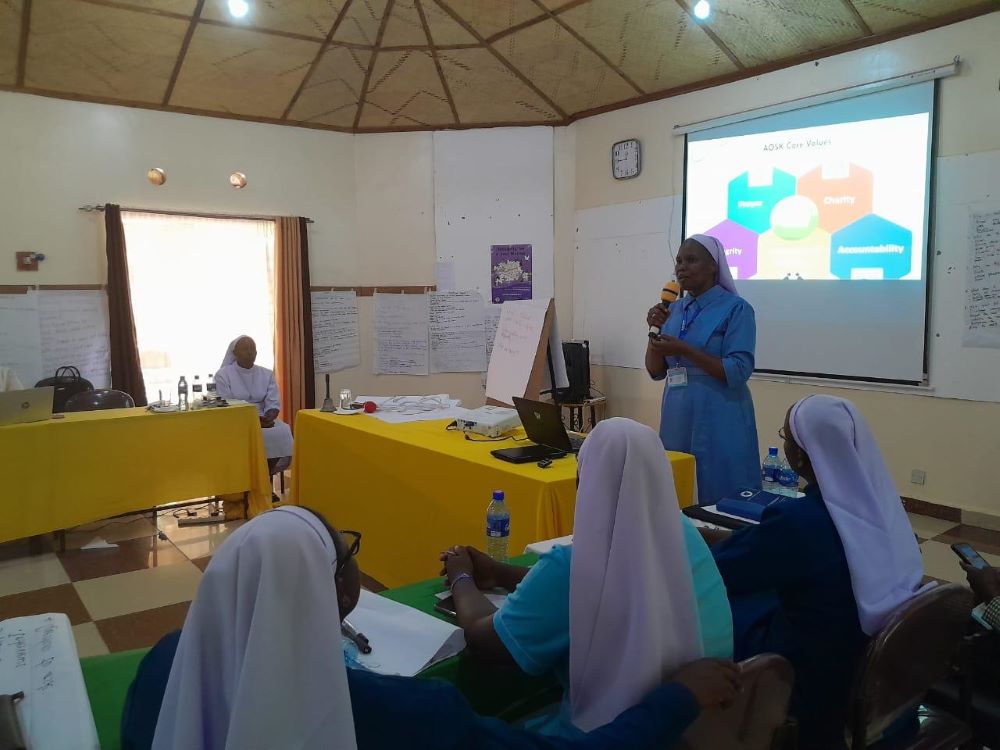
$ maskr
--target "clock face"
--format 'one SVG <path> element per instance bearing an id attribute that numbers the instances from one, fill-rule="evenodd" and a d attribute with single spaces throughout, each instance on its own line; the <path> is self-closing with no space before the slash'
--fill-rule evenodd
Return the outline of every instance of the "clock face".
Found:
<path id="1" fill-rule="evenodd" d="M 612 148 L 612 174 L 615 179 L 629 179 L 639 175 L 641 167 L 640 145 L 638 139 L 629 139 L 615 143 Z"/>

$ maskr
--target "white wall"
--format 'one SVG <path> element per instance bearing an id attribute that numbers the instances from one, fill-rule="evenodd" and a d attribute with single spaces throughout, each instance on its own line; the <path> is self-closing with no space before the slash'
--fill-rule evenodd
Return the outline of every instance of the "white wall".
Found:
<path id="1" fill-rule="evenodd" d="M 1000 66 L 1000 13 L 959 24 L 711 89 L 593 117 L 576 123 L 575 202 L 577 210 L 680 195 L 683 182 L 683 137 L 672 135 L 673 125 L 697 121 L 947 63 L 957 54 L 963 58 L 962 74 L 939 82 L 937 155 L 946 159 L 970 153 L 993 158 L 1000 152 L 1000 114 L 996 74 Z M 853 399 L 869 417 L 902 495 L 984 512 L 1000 512 L 1000 496 L 995 491 L 990 461 L 999 447 L 1000 403 L 983 403 L 914 395 L 804 386 L 754 380 L 752 384 L 761 446 L 777 443 L 776 432 L 790 403 L 809 392 L 827 392 Z M 642 370 L 603 367 L 595 369 L 599 387 L 609 395 L 611 412 L 636 418 L 655 426 L 658 422 L 661 385 L 651 382 Z M 611 144 L 629 136 L 641 139 L 643 147 L 643 173 L 636 179 L 617 183 L 610 175 L 609 150 Z M 959 293 L 935 294 L 933 280 L 931 330 L 962 303 Z M 936 248 L 947 254 L 947 263 L 964 275 L 964 244 L 949 241 Z M 910 484 L 910 471 L 916 467 L 928 473 L 925 486 Z M 979 378 L 995 379 L 996 367 L 983 368 Z M 994 197 L 1000 194 L 1000 175 L 994 175 Z M 556 253 L 572 251 L 563 245 Z M 937 196 L 945 204 L 949 196 Z"/>
<path id="2" fill-rule="evenodd" d="M 80 205 L 110 202 L 126 206 L 220 212 L 306 215 L 316 220 L 309 230 L 315 276 L 341 276 L 354 264 L 355 226 L 354 138 L 348 135 L 51 99 L 12 93 L 0 93 L 0 192 L 0 284 L 69 284 L 104 283 L 103 215 L 78 212 Z M 47 257 L 37 273 L 15 271 L 14 251 L 42 251 Z M 155 188 L 145 179 L 148 168 L 163 167 L 168 177 L 165 185 Z M 228 175 L 235 170 L 246 174 L 249 186 L 239 191 L 228 185 Z"/>

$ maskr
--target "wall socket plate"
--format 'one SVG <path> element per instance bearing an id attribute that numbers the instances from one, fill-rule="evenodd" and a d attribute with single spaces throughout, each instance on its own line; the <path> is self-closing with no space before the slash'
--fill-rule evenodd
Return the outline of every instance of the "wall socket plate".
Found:
<path id="1" fill-rule="evenodd" d="M 16 252 L 16 263 L 18 271 L 38 271 L 38 259 L 36 253 L 32 252 Z"/>
<path id="2" fill-rule="evenodd" d="M 916 469 L 911 470 L 911 484 L 918 485 L 924 485 L 926 480 L 926 472 L 922 470 Z"/>

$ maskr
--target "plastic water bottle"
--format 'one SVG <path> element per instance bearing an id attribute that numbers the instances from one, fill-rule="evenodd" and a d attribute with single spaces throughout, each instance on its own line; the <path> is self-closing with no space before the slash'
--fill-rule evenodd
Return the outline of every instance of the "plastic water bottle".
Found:
<path id="1" fill-rule="evenodd" d="M 197 404 L 202 397 L 203 399 L 203 387 L 199 376 L 195 375 L 191 390 L 192 392 L 192 398 Z"/>
<path id="2" fill-rule="evenodd" d="M 486 536 L 486 553 L 493 559 L 500 562 L 506 562 L 508 557 L 508 547 L 510 528 L 510 514 L 505 502 L 505 496 L 503 490 L 494 490 L 487 511 Z"/>
<path id="3" fill-rule="evenodd" d="M 178 407 L 182 410 L 187 409 L 188 405 L 188 385 L 185 376 L 182 375 L 179 380 L 178 385 Z"/>
<path id="4" fill-rule="evenodd" d="M 206 387 L 206 391 L 209 398 L 214 397 L 216 390 L 216 385 L 214 379 L 214 375 L 210 372 L 207 377 Z"/>
<path id="5" fill-rule="evenodd" d="M 762 489 L 771 492 L 776 492 L 780 487 L 780 461 L 778 457 L 778 447 L 769 447 L 768 454 L 765 458 L 762 464 Z"/>
<path id="6" fill-rule="evenodd" d="M 791 467 L 786 459 L 782 457 L 779 470 L 779 474 L 780 494 L 794 497 L 798 494 L 799 476 Z"/>

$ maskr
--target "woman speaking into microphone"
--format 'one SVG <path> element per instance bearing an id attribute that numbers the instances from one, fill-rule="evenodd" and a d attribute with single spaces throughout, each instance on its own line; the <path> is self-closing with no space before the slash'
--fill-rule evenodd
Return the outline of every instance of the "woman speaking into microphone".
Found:
<path id="1" fill-rule="evenodd" d="M 696 456 L 699 504 L 711 504 L 723 497 L 736 497 L 741 490 L 760 487 L 759 453 L 753 404 L 747 381 L 753 372 L 756 331 L 754 312 L 750 304 L 737 294 L 722 245 L 716 238 L 696 233 L 682 243 L 675 258 L 675 275 L 684 295 L 666 310 L 661 304 L 649 309 L 647 325 L 661 329 L 658 337 L 651 331 L 645 357 L 646 369 L 655 380 L 666 379 L 661 408 L 660 436 L 665 449 L 690 453 Z"/>

